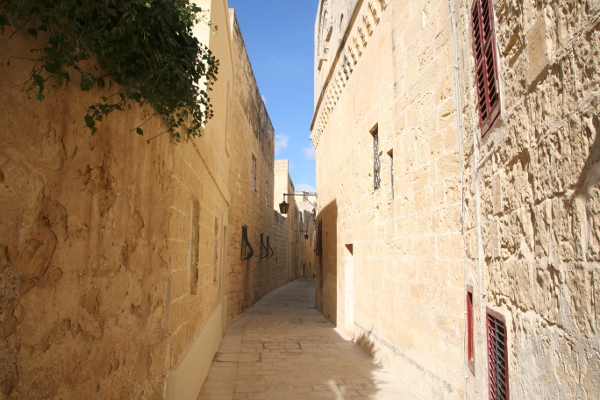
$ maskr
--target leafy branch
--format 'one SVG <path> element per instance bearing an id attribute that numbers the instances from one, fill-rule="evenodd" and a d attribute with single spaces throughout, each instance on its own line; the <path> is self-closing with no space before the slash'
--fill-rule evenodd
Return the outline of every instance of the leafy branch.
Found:
<path id="1" fill-rule="evenodd" d="M 97 130 L 96 123 L 115 111 L 123 111 L 130 108 L 132 103 L 153 105 L 156 115 L 165 119 L 167 130 L 177 142 L 201 135 L 201 128 L 213 115 L 209 94 L 217 77 L 219 63 L 208 48 L 191 35 L 195 23 L 207 23 L 200 8 L 184 0 L 2 0 L 0 4 L 0 34 L 11 28 L 16 32 L 25 29 L 28 35 L 45 39 L 40 47 L 32 50 L 39 56 L 31 59 L 34 63 L 26 89 L 34 93 L 38 100 L 44 100 L 51 77 L 56 82 L 52 85 L 69 84 L 72 72 L 79 76 L 80 90 L 111 88 L 113 82 L 119 85 L 119 90 L 111 96 L 101 96 L 99 102 L 86 108 L 85 123 L 93 135 Z M 95 56 L 104 75 L 100 76 L 83 68 L 81 63 Z M 135 129 L 138 134 L 143 134 L 142 126 L 146 121 Z M 216 27 L 210 28 L 215 33 Z"/>

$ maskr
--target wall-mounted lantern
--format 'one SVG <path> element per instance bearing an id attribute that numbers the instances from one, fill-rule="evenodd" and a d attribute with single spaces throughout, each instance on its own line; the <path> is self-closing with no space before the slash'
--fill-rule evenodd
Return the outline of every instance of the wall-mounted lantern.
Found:
<path id="1" fill-rule="evenodd" d="M 289 203 L 285 202 L 285 196 L 283 202 L 279 204 L 280 209 L 280 213 L 283 214 L 287 214 L 289 209 Z"/>
<path id="2" fill-rule="evenodd" d="M 317 196 L 316 192 L 303 192 L 300 194 L 295 194 L 297 193 L 289 194 L 284 193 L 283 196 L 283 202 L 279 203 L 280 211 L 281 214 L 287 214 L 289 210 L 289 205 L 290 204 L 285 201 L 285 196 L 304 196 L 302 197 L 311 196 Z M 307 200 L 311 205 L 316 206 L 315 204 L 311 202 Z"/>
<path id="3" fill-rule="evenodd" d="M 293 232 L 305 233 L 304 237 L 307 241 L 309 238 L 308 231 L 295 231 Z"/>

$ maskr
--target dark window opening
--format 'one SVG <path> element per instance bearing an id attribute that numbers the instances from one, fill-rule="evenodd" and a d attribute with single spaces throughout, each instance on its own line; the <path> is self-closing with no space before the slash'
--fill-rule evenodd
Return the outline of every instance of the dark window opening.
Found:
<path id="1" fill-rule="evenodd" d="M 315 252 L 316 256 L 321 256 L 322 254 L 322 220 L 319 220 L 317 226 L 316 239 L 315 248 Z"/>
<path id="2" fill-rule="evenodd" d="M 252 191 L 255 192 L 257 191 L 257 160 L 253 155 L 252 157 Z"/>
<path id="3" fill-rule="evenodd" d="M 501 314 L 488 309 L 487 318 L 488 363 L 489 383 L 489 400 L 509 400 L 508 372 L 507 345 L 507 337 L 505 321 Z"/>
<path id="4" fill-rule="evenodd" d="M 188 256 L 189 278 L 190 285 L 189 294 L 191 296 L 198 296 L 199 263 L 199 242 L 200 222 L 200 205 L 198 200 L 192 196 L 190 216 L 190 232 Z"/>
<path id="5" fill-rule="evenodd" d="M 393 150 L 390 150 L 387 154 L 389 155 L 390 159 L 390 175 L 391 193 L 391 199 L 394 200 L 394 165 Z"/>

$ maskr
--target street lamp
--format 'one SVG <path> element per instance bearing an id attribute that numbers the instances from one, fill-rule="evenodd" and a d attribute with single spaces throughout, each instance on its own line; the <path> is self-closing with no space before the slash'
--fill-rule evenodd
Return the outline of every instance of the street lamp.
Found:
<path id="1" fill-rule="evenodd" d="M 280 209 L 280 213 L 283 214 L 287 214 L 289 209 L 289 203 L 285 202 L 285 196 L 283 202 L 279 204 Z"/>
<path id="2" fill-rule="evenodd" d="M 309 238 L 308 231 L 304 231 L 303 230 L 299 231 L 293 231 L 296 232 L 301 233 L 305 233 L 304 237 L 307 241 Z"/>
<path id="3" fill-rule="evenodd" d="M 301 194 L 288 194 L 284 193 L 283 196 L 284 196 L 283 201 L 282 203 L 279 203 L 280 211 L 281 214 L 287 214 L 289 210 L 289 205 L 290 204 L 285 201 L 285 196 L 317 196 L 317 192 L 308 193 L 310 192 L 304 192 Z M 311 205 L 315 206 L 315 204 L 314 204 L 307 199 L 307 200 Z"/>

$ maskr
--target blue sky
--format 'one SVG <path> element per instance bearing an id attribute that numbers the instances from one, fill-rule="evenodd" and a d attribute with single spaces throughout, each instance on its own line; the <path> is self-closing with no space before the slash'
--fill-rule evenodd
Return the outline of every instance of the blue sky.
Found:
<path id="1" fill-rule="evenodd" d="M 234 8 L 245 42 L 256 79 L 275 130 L 276 138 L 276 159 L 290 159 L 290 174 L 297 190 L 315 190 L 315 170 L 314 149 L 310 140 L 310 125 L 313 113 L 313 68 L 314 24 L 319 0 L 228 0 L 229 7 Z"/>

